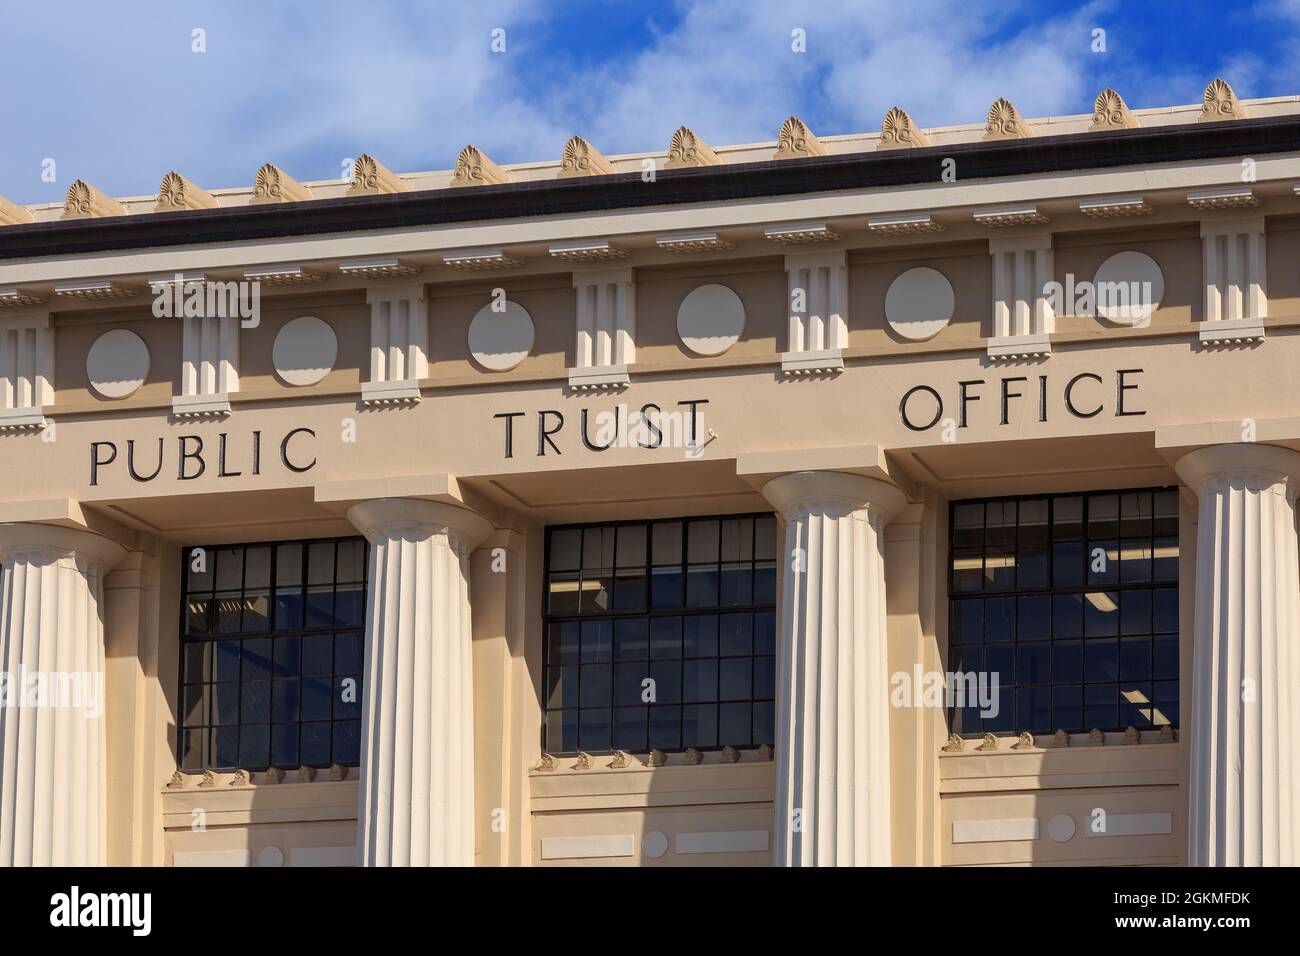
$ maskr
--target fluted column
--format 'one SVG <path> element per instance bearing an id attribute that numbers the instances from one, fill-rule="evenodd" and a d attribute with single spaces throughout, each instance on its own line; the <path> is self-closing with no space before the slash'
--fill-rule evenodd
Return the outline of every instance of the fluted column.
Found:
<path id="1" fill-rule="evenodd" d="M 900 490 L 881 480 L 835 472 L 798 472 L 771 480 L 762 490 L 784 521 L 785 554 L 778 659 L 774 863 L 785 866 L 890 864 L 890 796 L 885 582 L 882 543 L 882 528 L 907 502 Z"/>
<path id="2" fill-rule="evenodd" d="M 408 499 L 382 499 L 352 506 L 347 515 L 370 541 L 370 588 L 366 618 L 365 679 L 358 831 L 358 862 L 364 866 L 472 865 L 474 857 L 471 627 L 468 554 L 492 530 L 489 522 L 469 510 L 437 502 Z"/>
<path id="3" fill-rule="evenodd" d="M 1295 506 L 1300 467 L 1300 453 L 1271 445 L 1233 444 L 1203 448 L 1182 458 L 1175 466 L 1181 478 L 1199 497 L 1194 641 L 1190 715 L 1190 759 L 1189 864 L 1207 866 L 1300 865 L 1300 734 L 1295 722 L 1300 713 L 1300 571 L 1298 560 Z"/>
<path id="4" fill-rule="evenodd" d="M 0 667 L 6 678 L 0 705 L 0 865 L 103 866 L 106 855 L 106 778 L 105 774 L 103 593 L 105 574 L 124 556 L 124 548 L 97 534 L 60 527 L 31 524 L 1 524 L 0 529 Z"/>

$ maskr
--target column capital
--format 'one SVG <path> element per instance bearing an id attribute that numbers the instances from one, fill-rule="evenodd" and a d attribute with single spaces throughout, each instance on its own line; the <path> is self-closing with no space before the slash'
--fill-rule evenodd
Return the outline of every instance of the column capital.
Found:
<path id="1" fill-rule="evenodd" d="M 54 561 L 68 556 L 91 562 L 100 567 L 105 573 L 113 569 L 127 553 L 123 546 L 98 533 L 53 525 L 26 522 L 0 524 L 0 559 L 16 554 L 43 555 Z"/>
<path id="2" fill-rule="evenodd" d="M 882 526 L 906 507 L 907 497 L 899 488 L 883 480 L 860 475 L 833 471 L 801 471 L 786 474 L 770 480 L 763 485 L 761 492 L 786 520 L 796 512 L 816 509 L 846 513 L 865 509 L 880 517 Z"/>
<path id="3" fill-rule="evenodd" d="M 445 532 L 453 542 L 466 551 L 472 550 L 492 533 L 493 527 L 489 521 L 471 510 L 435 501 L 407 498 L 382 498 L 353 505 L 347 512 L 348 519 L 373 544 L 377 536 L 388 536 L 410 533 L 423 537 Z"/>
<path id="4" fill-rule="evenodd" d="M 1288 482 L 1288 495 L 1293 498 L 1300 483 L 1300 452 L 1280 446 L 1252 443 L 1228 443 L 1202 447 L 1183 456 L 1174 465 L 1175 471 L 1187 486 L 1199 496 L 1200 490 L 1208 480 L 1236 475 L 1244 476 L 1257 475 L 1272 479 L 1272 483 Z"/>

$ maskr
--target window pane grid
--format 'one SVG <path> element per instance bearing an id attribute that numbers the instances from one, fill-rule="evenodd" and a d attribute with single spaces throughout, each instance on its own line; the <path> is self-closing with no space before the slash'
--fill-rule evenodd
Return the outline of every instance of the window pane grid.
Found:
<path id="1" fill-rule="evenodd" d="M 179 755 L 182 769 L 264 769 L 359 764 L 365 601 L 368 552 L 364 539 L 348 538 L 184 550 Z"/>
<path id="2" fill-rule="evenodd" d="M 622 750 L 748 748 L 771 742 L 775 692 L 775 523 L 772 515 L 744 515 L 547 528 L 543 749 L 553 753 Z M 612 592 L 600 584 L 602 574 L 612 574 Z"/>
<path id="3" fill-rule="evenodd" d="M 953 731 L 970 737 L 987 732 L 1117 731 L 1132 726 L 1142 729 L 1178 724 L 1178 584 L 1177 491 L 1171 488 L 953 502 L 950 509 L 949 636 L 951 670 L 960 674 L 977 671 L 988 680 L 998 674 L 997 715 L 980 713 L 985 709 L 968 701 L 950 711 Z"/>

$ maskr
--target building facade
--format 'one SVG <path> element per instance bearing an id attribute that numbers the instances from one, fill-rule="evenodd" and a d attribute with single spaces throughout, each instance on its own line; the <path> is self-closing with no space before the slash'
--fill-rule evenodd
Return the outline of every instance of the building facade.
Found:
<path id="1" fill-rule="evenodd" d="M 1300 676 L 1296 495 L 1300 456 L 1300 98 L 1242 101 L 1219 79 L 1195 106 L 1133 111 L 1107 89 L 1091 115 L 1029 121 L 999 99 L 984 124 L 925 130 L 894 108 L 878 133 L 819 137 L 792 116 L 773 143 L 713 148 L 684 126 L 662 153 L 609 157 L 575 136 L 559 161 L 499 166 L 471 145 L 450 172 L 399 174 L 362 155 L 349 181 L 300 183 L 269 162 L 251 187 L 206 190 L 173 171 L 152 197 L 112 198 L 79 179 L 59 208 L 0 202 L 0 562 L 0 862 L 17 865 L 657 865 L 1294 864 L 1300 861 L 1300 757 L 1292 735 Z"/>

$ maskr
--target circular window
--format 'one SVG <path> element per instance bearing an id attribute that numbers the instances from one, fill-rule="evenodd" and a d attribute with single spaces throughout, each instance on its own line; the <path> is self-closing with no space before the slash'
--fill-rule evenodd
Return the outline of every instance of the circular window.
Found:
<path id="1" fill-rule="evenodd" d="M 143 385 L 150 368 L 150 354 L 145 342 L 135 333 L 122 328 L 103 333 L 93 344 L 87 356 L 86 369 L 90 385 L 99 395 L 109 399 L 127 398 Z"/>
<path id="2" fill-rule="evenodd" d="M 519 365 L 529 353 L 534 343 L 535 336 L 534 323 L 526 309 L 515 302 L 506 299 L 504 311 L 494 311 L 493 304 L 486 305 L 477 312 L 471 322 L 468 333 L 468 347 L 475 361 L 489 371 L 507 371 Z"/>
<path id="3" fill-rule="evenodd" d="M 918 267 L 906 270 L 891 283 L 885 298 L 886 319 L 893 330 L 904 338 L 916 341 L 926 340 L 938 334 L 950 322 L 955 306 L 955 299 L 951 285 L 943 274 L 932 268 Z"/>
<path id="4" fill-rule="evenodd" d="M 737 342 L 744 329 L 745 317 L 744 307 L 738 295 L 729 287 L 718 284 L 706 284 L 695 288 L 683 300 L 677 313 L 677 330 L 683 345 L 689 350 L 699 355 L 712 356 L 723 354 Z"/>
<path id="5" fill-rule="evenodd" d="M 277 374 L 287 385 L 300 387 L 317 384 L 332 370 L 337 357 L 337 337 L 329 324 L 314 316 L 303 316 L 286 323 L 279 331 L 273 344 L 273 364 Z"/>

